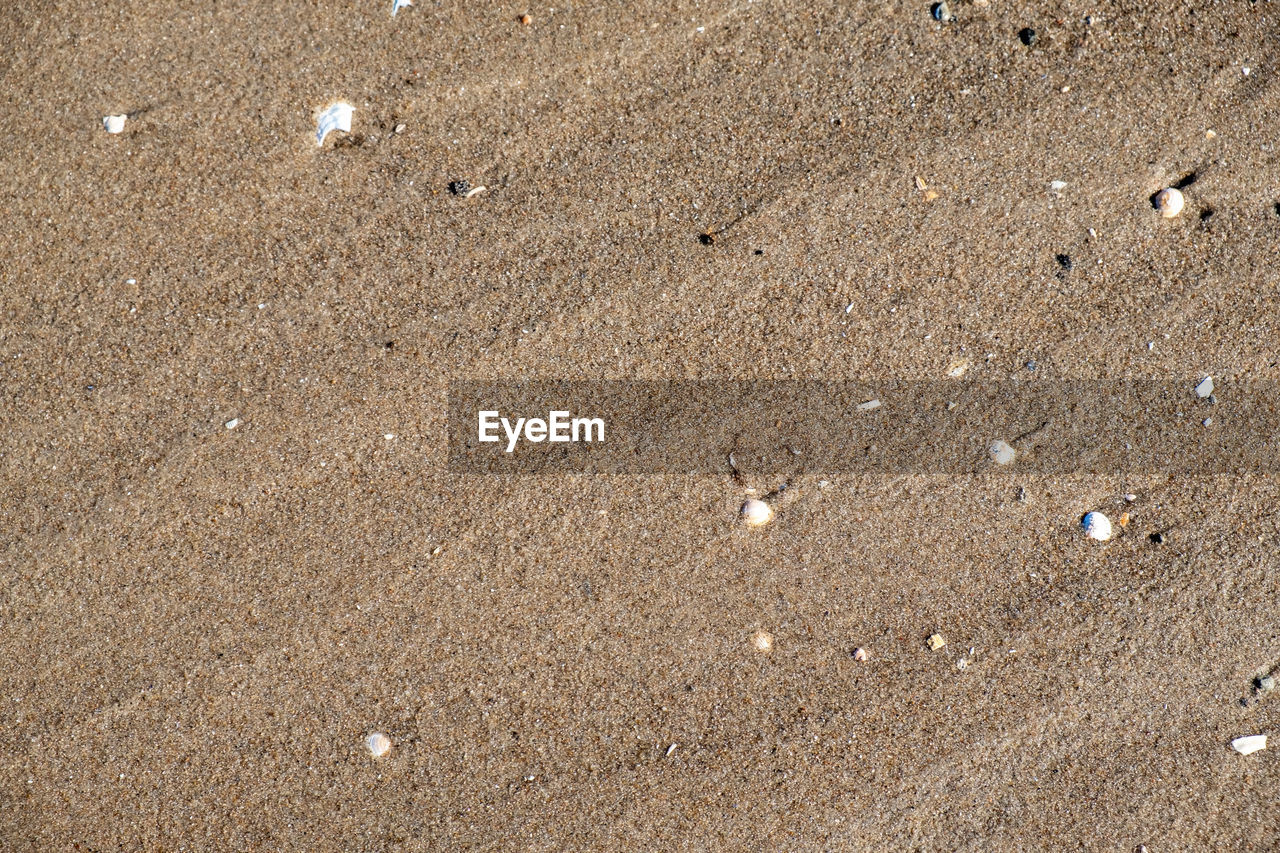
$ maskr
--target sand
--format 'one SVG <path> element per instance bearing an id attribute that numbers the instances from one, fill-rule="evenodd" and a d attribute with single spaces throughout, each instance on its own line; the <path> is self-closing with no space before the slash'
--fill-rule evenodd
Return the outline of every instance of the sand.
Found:
<path id="1" fill-rule="evenodd" d="M 721 476 L 462 476 L 447 467 L 445 390 L 450 379 L 940 379 L 961 359 L 974 377 L 1095 378 L 1280 378 L 1277 10 L 1273 4 L 953 3 L 954 24 L 936 23 L 926 3 L 759 2 L 525 6 L 420 1 L 391 19 L 389 1 L 26 3 L 0 11 L 4 132 L 0 310 L 0 655 L 0 846 L 7 850 L 785 849 L 790 850 L 1276 850 L 1277 752 L 1234 753 L 1234 737 L 1277 732 L 1280 698 L 1254 695 L 1253 680 L 1279 664 L 1277 479 L 1248 470 L 1217 477 L 972 475 L 805 475 L 790 484 L 771 524 L 750 530 L 736 518 L 746 492 L 780 485 Z M 315 112 L 340 98 L 356 107 L 352 130 L 315 145 Z M 1132 519 L 1109 543 L 1087 541 L 1078 521 L 1090 509 Z M 1187 197 L 1181 217 L 1161 220 L 1149 198 L 1176 183 Z M 375 761 L 364 742 L 378 731 L 393 745 Z M 447 189 L 460 179 L 487 190 L 464 200 Z M 123 133 L 105 133 L 103 116 L 129 113 Z"/>

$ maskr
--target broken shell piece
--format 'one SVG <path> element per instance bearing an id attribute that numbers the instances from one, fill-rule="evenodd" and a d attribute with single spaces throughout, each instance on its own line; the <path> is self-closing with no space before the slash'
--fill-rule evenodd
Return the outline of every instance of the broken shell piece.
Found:
<path id="1" fill-rule="evenodd" d="M 472 188 L 466 192 L 463 197 L 468 199 L 480 193 L 485 191 L 488 187 L 481 185 Z"/>
<path id="2" fill-rule="evenodd" d="M 366 739 L 365 744 L 372 757 L 379 758 L 386 754 L 391 747 L 391 741 L 386 735 L 380 732 L 376 732 L 369 735 Z"/>
<path id="3" fill-rule="evenodd" d="M 996 440 L 989 445 L 988 451 L 991 458 L 997 465 L 1006 465 L 1012 463 L 1016 455 L 1015 449 L 1003 440 Z"/>
<path id="4" fill-rule="evenodd" d="M 1247 755 L 1266 749 L 1267 739 L 1267 735 L 1255 735 L 1251 736 L 1246 736 L 1234 739 L 1231 743 L 1232 748 L 1242 755 Z"/>
<path id="5" fill-rule="evenodd" d="M 322 145 L 327 134 L 334 130 L 338 130 L 350 133 L 352 117 L 354 110 L 352 106 L 343 102 L 338 102 L 324 110 L 319 116 L 317 122 L 317 144 Z"/>
<path id="6" fill-rule="evenodd" d="M 239 418 L 234 418 L 224 423 L 224 427 L 228 430 L 232 430 L 239 426 L 241 422 Z"/>
<path id="7" fill-rule="evenodd" d="M 1183 194 L 1176 188 L 1171 187 L 1163 190 L 1156 196 L 1156 207 L 1163 218 L 1173 218 L 1179 215 L 1183 209 L 1185 202 Z"/>
<path id="8" fill-rule="evenodd" d="M 126 113 L 118 115 L 108 115 L 103 118 L 103 125 L 106 131 L 111 134 L 117 134 L 123 131 L 127 117 Z"/>
<path id="9" fill-rule="evenodd" d="M 773 511 L 771 507 L 763 501 L 754 498 L 746 500 L 740 510 L 741 516 L 746 524 L 753 527 L 765 525 L 772 519 Z"/>
<path id="10" fill-rule="evenodd" d="M 393 18 L 402 7 L 413 6 L 412 0 L 394 0 L 391 14 Z"/>
<path id="11" fill-rule="evenodd" d="M 929 649 L 936 652 L 947 645 L 947 640 L 939 634 L 935 633 L 930 636 L 927 641 Z"/>
<path id="12" fill-rule="evenodd" d="M 856 661 L 861 662 L 865 662 L 869 660 L 869 654 L 865 648 L 859 647 L 854 650 L 852 657 Z"/>
<path id="13" fill-rule="evenodd" d="M 752 636 L 752 644 L 756 650 L 765 653 L 771 652 L 773 646 L 773 636 L 768 632 L 763 630 L 759 630 Z"/>
<path id="14" fill-rule="evenodd" d="M 1205 376 L 1195 387 L 1195 393 L 1199 399 L 1205 399 L 1211 396 L 1214 391 L 1214 382 L 1212 376 Z"/>
<path id="15" fill-rule="evenodd" d="M 1112 526 L 1110 521 L 1104 514 L 1095 511 L 1085 514 L 1080 522 L 1085 533 L 1089 538 L 1099 541 L 1108 541 L 1112 535 Z"/>
<path id="16" fill-rule="evenodd" d="M 857 406 L 857 409 L 861 411 L 871 411 L 881 407 L 881 402 L 877 399 L 873 399 L 862 403 Z"/>

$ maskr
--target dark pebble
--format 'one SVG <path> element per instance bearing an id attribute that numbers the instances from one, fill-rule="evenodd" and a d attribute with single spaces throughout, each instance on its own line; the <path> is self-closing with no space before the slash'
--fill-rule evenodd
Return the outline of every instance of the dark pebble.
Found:
<path id="1" fill-rule="evenodd" d="M 1026 46 L 1032 46 L 1036 39 L 1036 33 L 1034 29 L 1028 28 L 1023 28 L 1018 34 L 1019 40 Z"/>
<path id="2" fill-rule="evenodd" d="M 471 188 L 469 181 L 463 180 L 458 180 L 450 183 L 448 187 L 450 193 L 456 196 L 462 196 L 469 192 Z"/>

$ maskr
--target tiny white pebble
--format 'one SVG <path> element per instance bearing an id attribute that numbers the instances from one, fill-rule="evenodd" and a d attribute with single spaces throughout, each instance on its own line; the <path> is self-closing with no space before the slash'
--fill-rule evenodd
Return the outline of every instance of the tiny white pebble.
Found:
<path id="1" fill-rule="evenodd" d="M 1132 493 L 1128 493 L 1123 496 L 1125 501 L 1131 503 L 1137 500 L 1138 497 L 1137 494 Z"/>
<path id="2" fill-rule="evenodd" d="M 1163 190 L 1156 196 L 1156 206 L 1163 218 L 1173 218 L 1179 215 L 1183 209 L 1185 202 L 1183 194 L 1177 189 L 1171 187 Z"/>
<path id="3" fill-rule="evenodd" d="M 1089 538 L 1099 541 L 1108 541 L 1112 535 L 1112 526 L 1110 521 L 1104 514 L 1094 511 L 1086 514 L 1081 521 L 1081 525 L 1085 533 Z"/>
<path id="4" fill-rule="evenodd" d="M 387 753 L 391 747 L 391 741 L 386 735 L 380 732 L 375 732 L 367 737 L 365 743 L 367 749 L 374 758 L 379 758 Z"/>
<path id="5" fill-rule="evenodd" d="M 1055 180 L 1050 183 L 1051 190 L 1055 192 L 1059 192 L 1067 187 L 1067 183 L 1060 180 Z"/>
<path id="6" fill-rule="evenodd" d="M 1232 748 L 1242 755 L 1248 755 L 1265 749 L 1267 744 L 1267 735 L 1253 735 L 1236 738 L 1231 743 Z"/>
<path id="7" fill-rule="evenodd" d="M 403 133 L 405 131 L 406 127 L 405 123 L 401 123 L 396 125 L 394 132 L 397 134 Z"/>
<path id="8" fill-rule="evenodd" d="M 865 662 L 869 660 L 869 654 L 865 648 L 860 647 L 855 649 L 853 656 L 854 661 Z"/>
<path id="9" fill-rule="evenodd" d="M 773 647 L 773 636 L 768 632 L 763 630 L 759 630 L 752 636 L 752 644 L 756 650 L 766 653 L 770 652 Z"/>
<path id="10" fill-rule="evenodd" d="M 1242 71 L 1244 76 L 1249 76 L 1251 72 L 1251 68 L 1247 66 L 1243 66 Z"/>
<path id="11" fill-rule="evenodd" d="M 111 115 L 103 117 L 103 124 L 105 131 L 111 134 L 118 134 L 123 131 L 127 117 L 124 113 L 119 115 Z"/>
<path id="12" fill-rule="evenodd" d="M 666 756 L 669 757 L 677 750 L 678 744 L 676 743 L 671 743 L 666 752 Z"/>
<path id="13" fill-rule="evenodd" d="M 131 278 L 126 280 L 126 284 L 130 285 L 134 285 L 137 283 L 135 278 Z"/>
<path id="14" fill-rule="evenodd" d="M 740 511 L 741 516 L 746 524 L 753 527 L 762 526 L 770 522 L 773 516 L 773 510 L 767 503 L 758 499 L 752 498 L 744 502 Z"/>
<path id="15" fill-rule="evenodd" d="M 1007 465 L 1013 462 L 1016 455 L 1015 449 L 1003 440 L 996 440 L 989 445 L 988 452 L 992 460 L 999 465 Z"/>
<path id="16" fill-rule="evenodd" d="M 385 440 L 389 441 L 393 440 L 396 436 L 392 433 L 388 433 L 383 436 Z"/>
<path id="17" fill-rule="evenodd" d="M 265 309 L 266 305 L 265 303 L 258 303 L 256 307 L 260 310 Z"/>
<path id="18" fill-rule="evenodd" d="M 1195 387 L 1195 392 L 1198 398 L 1204 399 L 1210 397 L 1214 391 L 1214 382 L 1211 376 L 1205 376 Z"/>
<path id="19" fill-rule="evenodd" d="M 225 429 L 231 430 L 235 429 L 240 423 L 240 419 L 234 418 L 224 423 Z"/>

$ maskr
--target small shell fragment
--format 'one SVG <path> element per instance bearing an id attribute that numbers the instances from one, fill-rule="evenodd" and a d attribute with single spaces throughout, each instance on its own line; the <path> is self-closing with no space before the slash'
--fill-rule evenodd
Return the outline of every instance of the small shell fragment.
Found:
<path id="1" fill-rule="evenodd" d="M 752 637 L 752 644 L 755 649 L 763 653 L 768 653 L 772 651 L 774 639 L 773 635 L 766 631 L 762 630 L 758 630 Z"/>
<path id="2" fill-rule="evenodd" d="M 1162 217 L 1168 219 L 1178 216 L 1184 208 L 1185 202 L 1184 196 L 1178 189 L 1172 187 L 1162 190 L 1156 197 L 1156 207 Z"/>
<path id="3" fill-rule="evenodd" d="M 873 399 L 862 403 L 857 406 L 858 411 L 871 411 L 880 408 L 881 404 L 880 400 L 876 399 Z"/>
<path id="4" fill-rule="evenodd" d="M 228 430 L 232 430 L 239 426 L 241 422 L 239 418 L 234 418 L 224 423 L 224 427 Z"/>
<path id="5" fill-rule="evenodd" d="M 998 465 L 1007 465 L 1013 462 L 1016 455 L 1015 449 L 1003 440 L 996 440 L 989 445 L 988 450 L 991 459 Z"/>
<path id="6" fill-rule="evenodd" d="M 1267 735 L 1254 735 L 1236 738 L 1230 743 L 1234 750 L 1242 755 L 1248 755 L 1265 749 L 1267 744 Z"/>
<path id="7" fill-rule="evenodd" d="M 1195 387 L 1195 393 L 1198 398 L 1205 399 L 1211 396 L 1214 391 L 1214 382 L 1212 376 L 1205 376 Z"/>
<path id="8" fill-rule="evenodd" d="M 393 0 L 392 17 L 395 17 L 399 10 L 404 7 L 408 7 L 413 5 L 413 0 Z"/>
<path id="9" fill-rule="evenodd" d="M 856 661 L 861 662 L 865 662 L 869 660 L 869 654 L 865 648 L 859 647 L 854 650 L 852 657 Z"/>
<path id="10" fill-rule="evenodd" d="M 329 132 L 335 130 L 350 132 L 354 108 L 343 102 L 338 102 L 325 109 L 319 116 L 317 122 L 317 144 L 322 146 L 325 138 Z"/>
<path id="11" fill-rule="evenodd" d="M 1085 533 L 1089 538 L 1099 541 L 1108 541 L 1112 535 L 1112 526 L 1110 521 L 1104 514 L 1095 511 L 1085 514 L 1080 522 Z"/>
<path id="12" fill-rule="evenodd" d="M 391 742 L 387 735 L 380 732 L 376 732 L 369 735 L 366 739 L 365 744 L 372 757 L 379 758 L 386 754 L 391 749 Z"/>
<path id="13" fill-rule="evenodd" d="M 487 187 L 483 185 L 479 185 L 470 189 L 464 193 L 464 198 L 468 199 L 482 192 L 486 191 Z"/>
<path id="14" fill-rule="evenodd" d="M 107 133 L 114 134 L 120 134 L 124 129 L 125 124 L 127 117 L 126 113 L 118 115 L 108 115 L 103 118 L 103 126 Z"/>
<path id="15" fill-rule="evenodd" d="M 927 641 L 930 650 L 935 651 L 939 651 L 947 645 L 947 640 L 939 634 L 935 633 L 930 636 Z"/>
<path id="16" fill-rule="evenodd" d="M 745 501 L 742 506 L 740 512 L 742 519 L 748 526 L 755 527 L 762 526 L 770 522 L 773 516 L 773 510 L 766 502 L 753 498 Z"/>

